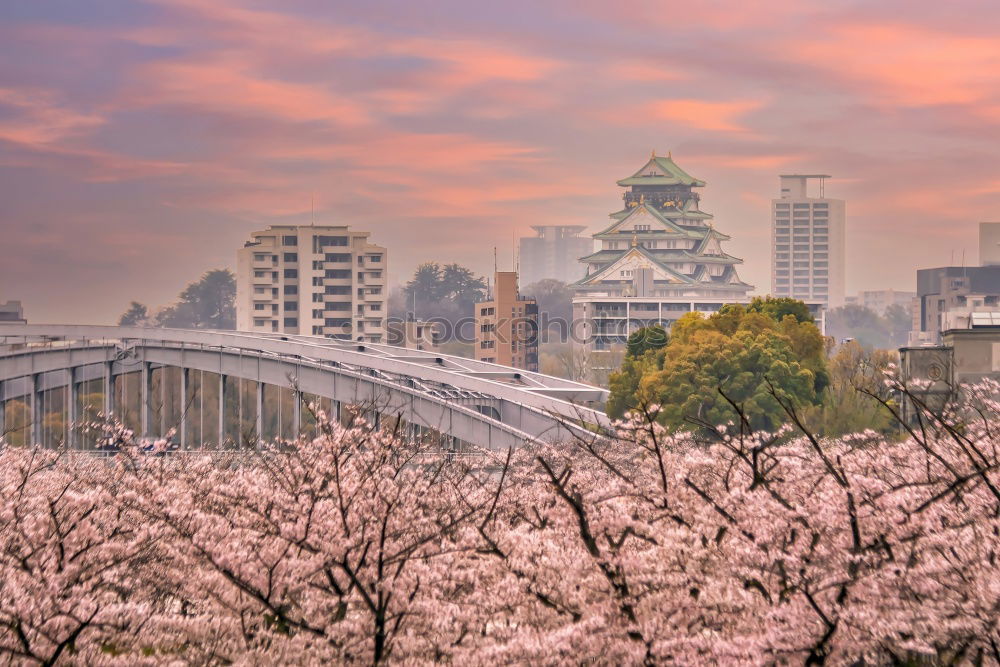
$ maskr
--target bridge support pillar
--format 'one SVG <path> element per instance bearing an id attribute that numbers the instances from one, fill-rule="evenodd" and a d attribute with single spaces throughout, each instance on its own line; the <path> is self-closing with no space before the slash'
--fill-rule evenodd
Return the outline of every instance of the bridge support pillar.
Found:
<path id="1" fill-rule="evenodd" d="M 256 393 L 255 398 L 256 410 L 255 423 L 256 437 L 258 448 L 263 438 L 263 416 L 264 394 L 264 383 L 260 381 L 258 372 L 258 380 L 256 384 Z"/>
<path id="2" fill-rule="evenodd" d="M 6 419 L 6 400 L 5 387 L 4 383 L 0 380 L 0 438 L 4 438 L 7 432 Z"/>
<path id="3" fill-rule="evenodd" d="M 140 402 L 140 430 L 142 437 L 148 437 L 150 434 L 151 409 L 150 411 L 151 391 L 151 377 L 150 364 L 146 362 L 141 363 Z"/>
<path id="4" fill-rule="evenodd" d="M 30 445 L 35 446 L 43 446 L 43 433 L 44 395 L 42 390 L 39 389 L 40 383 L 38 374 L 31 374 L 30 400 L 31 410 L 31 440 Z"/>
<path id="5" fill-rule="evenodd" d="M 73 449 L 78 448 L 79 418 L 79 387 L 76 376 L 76 369 L 72 368 L 67 368 L 67 393 L 66 397 L 67 403 L 66 407 L 67 423 L 67 427 L 66 434 L 67 440 L 66 444 L 68 448 Z"/>
<path id="6" fill-rule="evenodd" d="M 301 392 L 297 389 L 293 389 L 292 396 L 292 430 L 293 438 L 297 439 L 301 434 L 301 417 L 302 397 Z"/>
<path id="7" fill-rule="evenodd" d="M 188 368 L 180 368 L 180 386 L 179 390 L 180 396 L 180 419 L 179 428 L 180 432 L 179 437 L 181 449 L 185 451 L 187 443 L 188 384 Z"/>
<path id="8" fill-rule="evenodd" d="M 225 399 L 226 377 L 220 370 L 219 376 L 218 397 L 218 423 L 217 444 L 220 448 L 224 442 L 225 430 Z"/>
<path id="9" fill-rule="evenodd" d="M 114 413 L 114 385 L 113 362 L 107 362 L 104 367 L 104 402 L 103 411 L 105 420 L 110 421 Z"/>

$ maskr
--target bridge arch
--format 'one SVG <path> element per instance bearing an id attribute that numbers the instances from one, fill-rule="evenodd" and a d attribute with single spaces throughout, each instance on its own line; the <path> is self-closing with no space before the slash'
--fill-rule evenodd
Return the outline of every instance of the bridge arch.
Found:
<path id="1" fill-rule="evenodd" d="M 198 374 L 203 401 L 206 393 L 205 374 L 218 383 L 212 394 L 217 422 L 215 443 L 222 443 L 226 434 L 227 385 L 252 383 L 254 432 L 262 437 L 267 387 L 293 389 L 293 431 L 302 428 L 301 395 L 325 398 L 337 412 L 344 405 L 362 406 L 371 413 L 400 419 L 409 428 L 435 431 L 454 441 L 493 448 L 516 446 L 529 440 L 554 442 L 608 428 L 611 424 L 600 408 L 608 392 L 586 384 L 447 355 L 388 346 L 337 341 L 317 337 L 213 331 L 71 325 L 0 325 L 0 433 L 4 432 L 7 402 L 25 398 L 31 412 L 31 440 L 43 440 L 47 398 L 64 389 L 63 405 L 66 423 L 80 420 L 80 389 L 98 383 L 103 389 L 103 413 L 115 413 L 115 386 L 125 389 L 127 377 L 137 376 L 139 416 L 137 430 L 144 436 L 162 435 L 166 425 L 162 405 L 159 420 L 152 417 L 153 381 L 159 372 L 161 389 L 169 376 L 178 378 L 181 405 L 177 426 L 183 446 L 191 446 L 187 421 L 192 373 Z M 66 429 L 66 444 L 75 445 L 73 429 Z"/>

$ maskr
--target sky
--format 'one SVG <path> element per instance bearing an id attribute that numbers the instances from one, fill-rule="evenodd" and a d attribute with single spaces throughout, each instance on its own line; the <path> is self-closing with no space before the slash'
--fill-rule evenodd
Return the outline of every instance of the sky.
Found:
<path id="1" fill-rule="evenodd" d="M 421 261 L 458 262 L 482 274 L 492 271 L 494 246 L 508 265 L 512 241 L 537 224 L 583 224 L 596 233 L 622 203 L 617 181 L 640 168 L 654 148 L 706 183 L 701 206 L 732 239 L 725 249 L 745 260 L 740 275 L 764 294 L 770 288 L 769 201 L 778 194 L 778 173 L 828 173 L 827 196 L 848 200 L 847 290 L 915 287 L 915 268 L 977 261 L 977 222 L 1000 218 L 1000 3 L 991 0 L 938 1 L 672 0 L 337 1 L 333 0 L 7 0 L 0 4 L 0 300 L 21 299 L 30 322 L 113 323 L 132 299 L 160 307 L 208 269 L 235 265 L 235 253 L 251 232 L 271 224 L 345 224 L 372 232 L 372 241 L 388 248 L 390 281 L 403 283 Z"/>

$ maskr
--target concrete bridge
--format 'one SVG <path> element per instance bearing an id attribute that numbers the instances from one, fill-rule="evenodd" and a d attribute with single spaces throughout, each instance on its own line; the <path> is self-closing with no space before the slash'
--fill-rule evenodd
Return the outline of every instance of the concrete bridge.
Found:
<path id="1" fill-rule="evenodd" d="M 610 422 L 601 409 L 608 391 L 585 384 L 460 357 L 396 347 L 307 336 L 198 330 L 70 325 L 9 325 L 0 325 L 0 434 L 38 444 L 87 448 L 86 435 L 75 425 L 96 414 L 113 415 L 144 437 L 162 437 L 173 429 L 182 449 L 294 437 L 314 424 L 313 405 L 337 420 L 359 413 L 376 422 L 389 420 L 409 436 L 438 435 L 444 447 L 459 450 L 466 444 L 498 449 L 530 442 L 555 442 L 608 429 Z"/>

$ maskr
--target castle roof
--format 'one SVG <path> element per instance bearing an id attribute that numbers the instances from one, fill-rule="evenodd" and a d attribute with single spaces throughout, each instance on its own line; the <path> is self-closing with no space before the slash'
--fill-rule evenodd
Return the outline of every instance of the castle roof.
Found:
<path id="1" fill-rule="evenodd" d="M 657 156 L 653 153 L 648 162 L 630 177 L 617 181 L 618 185 L 623 186 L 646 185 L 683 185 L 695 187 L 700 187 L 705 185 L 704 181 L 694 178 L 677 165 L 669 154 L 665 157 Z"/>

